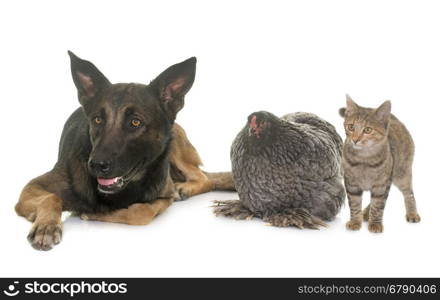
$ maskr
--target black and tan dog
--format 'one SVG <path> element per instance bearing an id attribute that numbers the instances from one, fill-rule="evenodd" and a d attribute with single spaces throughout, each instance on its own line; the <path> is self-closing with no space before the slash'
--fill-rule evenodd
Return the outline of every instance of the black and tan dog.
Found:
<path id="1" fill-rule="evenodd" d="M 57 163 L 51 171 L 32 180 L 24 187 L 15 211 L 33 223 L 28 239 L 34 248 L 47 251 L 60 242 L 62 234 L 61 211 L 71 211 L 80 215 L 85 219 L 139 225 L 147 224 L 176 200 L 217 189 L 233 189 L 231 173 L 204 173 L 199 168 L 201 161 L 198 154 L 187 138 L 183 129 L 174 122 L 177 113 L 184 105 L 185 94 L 190 90 L 195 77 L 196 61 L 194 57 L 168 68 L 148 85 L 119 83 L 113 85 L 91 62 L 80 59 L 69 51 L 73 80 L 76 86 L 81 107 L 74 112 L 66 122 L 61 138 Z"/>

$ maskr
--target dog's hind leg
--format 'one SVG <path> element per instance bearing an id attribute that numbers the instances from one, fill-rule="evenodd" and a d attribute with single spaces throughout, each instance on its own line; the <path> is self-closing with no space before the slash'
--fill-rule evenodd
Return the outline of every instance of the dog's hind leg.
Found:
<path id="1" fill-rule="evenodd" d="M 202 171 L 199 167 L 203 164 L 197 152 L 188 139 L 184 130 L 178 124 L 174 124 L 173 131 L 173 141 L 171 146 L 170 161 L 172 167 L 178 170 L 182 178 L 175 178 L 177 179 L 175 183 L 176 189 L 180 196 L 181 200 L 185 199 L 192 196 L 210 191 L 214 188 L 214 184 Z M 184 179 L 184 182 L 179 182 L 179 179 Z"/>
<path id="2" fill-rule="evenodd" d="M 45 188 L 46 182 L 50 182 L 54 176 L 50 172 L 33 180 L 25 186 L 15 207 L 17 214 L 24 217 L 33 223 L 33 225 L 28 236 L 28 240 L 35 249 L 42 250 L 49 250 L 61 241 L 62 233 L 61 216 L 63 204 L 62 203 L 62 199 L 50 192 Z"/>
<path id="3" fill-rule="evenodd" d="M 209 173 L 203 172 L 200 168 L 202 162 L 199 155 L 188 139 L 184 130 L 176 123 L 173 128 L 173 137 L 174 137 L 171 148 L 170 161 L 172 168 L 178 171 L 173 173 L 180 175 L 172 178 L 175 180 L 176 189 L 180 196 L 181 200 L 185 199 L 189 197 L 214 190 L 235 190 L 231 172 L 217 173 Z"/>

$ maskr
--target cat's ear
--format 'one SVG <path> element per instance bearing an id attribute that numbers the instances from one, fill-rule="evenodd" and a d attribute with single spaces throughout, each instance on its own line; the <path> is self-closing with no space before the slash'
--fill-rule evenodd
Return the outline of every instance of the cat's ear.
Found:
<path id="1" fill-rule="evenodd" d="M 391 114 L 391 101 L 387 100 L 380 106 L 375 110 L 375 114 L 377 119 L 384 124 L 387 125 Z"/>
<path id="2" fill-rule="evenodd" d="M 111 84 L 109 80 L 90 62 L 82 59 L 77 56 L 72 52 L 68 51 L 70 57 L 71 63 L 71 71 L 73 80 L 78 91 L 78 95 L 81 105 L 85 105 L 93 99 L 105 88 Z"/>
<path id="3" fill-rule="evenodd" d="M 358 110 L 358 106 L 350 96 L 351 95 L 346 94 L 346 109 L 344 113 L 344 115 L 349 115 L 354 113 Z"/>

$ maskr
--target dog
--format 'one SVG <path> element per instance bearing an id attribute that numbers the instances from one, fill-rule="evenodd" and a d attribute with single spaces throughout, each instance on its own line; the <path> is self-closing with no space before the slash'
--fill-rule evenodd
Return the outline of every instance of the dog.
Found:
<path id="1" fill-rule="evenodd" d="M 185 96 L 192 86 L 195 78 L 196 68 L 196 58 L 192 57 L 167 69 L 147 85 L 131 83 L 122 83 L 112 84 L 96 66 L 68 51 L 71 63 L 71 72 L 81 106 L 69 118 L 64 126 L 59 146 L 58 160 L 52 170 L 30 181 L 23 189 L 15 209 L 17 214 L 34 223 L 27 238 L 34 248 L 40 250 L 49 250 L 61 241 L 62 235 L 61 211 L 70 211 L 84 219 L 138 225 L 148 224 L 175 201 L 213 190 L 234 190 L 231 173 L 205 173 L 199 168 L 202 164 L 199 155 L 188 139 L 183 128 L 174 122 L 177 114 L 183 108 Z"/>

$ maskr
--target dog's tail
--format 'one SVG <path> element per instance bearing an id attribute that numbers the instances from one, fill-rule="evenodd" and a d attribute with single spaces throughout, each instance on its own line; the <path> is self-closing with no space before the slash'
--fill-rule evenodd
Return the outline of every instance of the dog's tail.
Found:
<path id="1" fill-rule="evenodd" d="M 213 184 L 214 186 L 214 190 L 235 191 L 236 191 L 235 185 L 233 179 L 232 172 L 217 172 L 213 173 L 205 172 L 204 173 Z"/>

